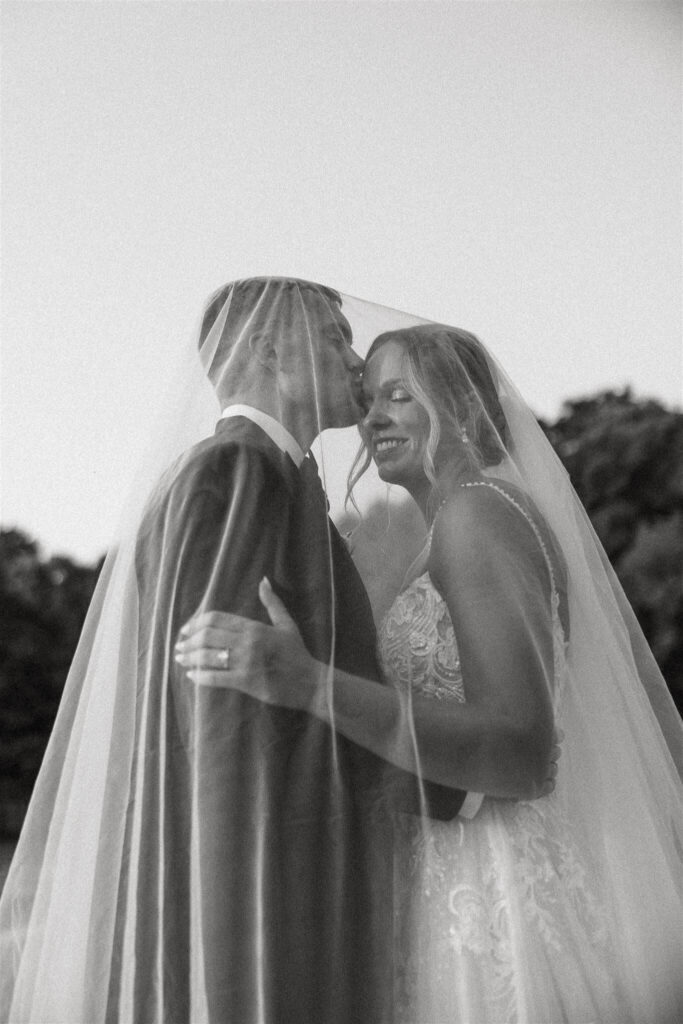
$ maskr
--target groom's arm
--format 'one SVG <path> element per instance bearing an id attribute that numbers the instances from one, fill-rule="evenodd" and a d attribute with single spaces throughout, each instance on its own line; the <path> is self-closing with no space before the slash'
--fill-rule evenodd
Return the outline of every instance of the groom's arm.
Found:
<path id="1" fill-rule="evenodd" d="M 283 562 L 282 509 L 287 500 L 286 485 L 270 461 L 260 452 L 234 443 L 201 451 L 176 479 L 154 518 L 149 544 L 143 538 L 139 570 L 145 581 L 144 619 L 160 611 L 153 624 L 156 671 L 148 684 L 167 692 L 165 781 L 173 815 L 173 848 L 178 847 L 180 870 L 168 863 L 170 886 L 187 887 L 186 904 L 180 915 L 196 911 L 204 954 L 204 979 L 208 1017 L 212 1020 L 250 1020 L 253 1006 L 253 973 L 251 961 L 256 940 L 258 891 L 254 891 L 259 838 L 255 826 L 255 796 L 265 785 L 277 804 L 279 751 L 272 743 L 287 712 L 276 708 L 265 709 L 255 700 L 240 693 L 194 685 L 174 659 L 174 647 L 181 625 L 200 610 L 216 608 L 264 619 L 264 612 L 258 598 L 258 581 L 267 573 L 278 579 Z M 178 942 L 188 941 L 184 932 Z"/>
<path id="2" fill-rule="evenodd" d="M 287 500 L 286 485 L 261 453 L 245 446 L 229 445 L 211 453 L 210 463 L 196 473 L 191 480 L 180 485 L 177 500 L 170 503 L 168 529 L 178 556 L 175 565 L 169 567 L 175 588 L 174 617 L 175 633 L 190 616 L 209 609 L 235 612 L 261 621 L 268 621 L 258 597 L 258 585 L 263 576 L 268 574 L 276 579 L 282 575 L 285 543 L 283 536 L 282 510 Z"/>

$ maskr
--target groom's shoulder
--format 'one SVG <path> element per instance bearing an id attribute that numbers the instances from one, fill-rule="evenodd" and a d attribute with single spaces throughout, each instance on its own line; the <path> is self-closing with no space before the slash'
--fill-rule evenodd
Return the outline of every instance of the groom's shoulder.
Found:
<path id="1" fill-rule="evenodd" d="M 268 438 L 264 439 L 248 431 L 224 428 L 190 448 L 179 458 L 166 475 L 162 488 L 169 497 L 191 497 L 195 494 L 207 491 L 216 494 L 228 494 L 235 486 L 254 488 L 266 487 L 270 491 L 281 486 L 288 488 L 292 485 L 292 473 L 286 463 L 286 458 Z"/>

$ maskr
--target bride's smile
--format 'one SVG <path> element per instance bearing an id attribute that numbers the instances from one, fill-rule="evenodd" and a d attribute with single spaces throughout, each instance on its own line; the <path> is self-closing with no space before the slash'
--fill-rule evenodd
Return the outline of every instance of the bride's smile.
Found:
<path id="1" fill-rule="evenodd" d="M 376 438 L 373 443 L 375 456 L 379 462 L 389 453 L 393 450 L 406 443 L 406 439 L 398 438 Z"/>
<path id="2" fill-rule="evenodd" d="M 363 378 L 363 391 L 366 414 L 362 423 L 362 430 L 376 464 L 380 477 L 387 482 L 400 484 L 409 489 L 419 483 L 423 485 L 425 480 L 423 464 L 425 447 L 429 436 L 429 416 L 406 388 L 403 372 L 404 349 L 398 342 L 388 341 L 367 362 Z"/>

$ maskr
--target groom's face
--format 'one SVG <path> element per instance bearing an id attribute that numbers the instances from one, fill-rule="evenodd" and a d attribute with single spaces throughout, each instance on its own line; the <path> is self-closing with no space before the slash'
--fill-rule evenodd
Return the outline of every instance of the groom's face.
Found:
<path id="1" fill-rule="evenodd" d="M 363 361 L 352 347 L 352 332 L 349 324 L 340 310 L 329 310 L 321 322 L 318 343 L 318 371 L 316 384 L 321 407 L 322 428 L 349 426 L 358 423 L 362 415 L 362 379 Z"/>
<path id="2" fill-rule="evenodd" d="M 314 402 L 320 429 L 344 427 L 358 423 L 361 417 L 361 376 L 363 361 L 352 347 L 352 334 L 350 326 L 339 306 L 318 293 L 311 291 L 306 294 L 301 321 L 294 332 L 296 351 L 293 355 L 292 368 L 301 401 Z"/>

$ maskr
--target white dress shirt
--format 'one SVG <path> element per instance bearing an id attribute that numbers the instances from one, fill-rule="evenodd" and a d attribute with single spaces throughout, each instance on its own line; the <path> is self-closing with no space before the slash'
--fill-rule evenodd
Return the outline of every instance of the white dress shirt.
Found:
<path id="1" fill-rule="evenodd" d="M 291 457 L 298 469 L 306 455 L 292 434 L 277 420 L 269 414 L 247 404 L 235 404 L 224 408 L 220 418 L 225 419 L 236 417 L 243 417 L 249 419 L 263 430 L 280 450 L 286 453 Z"/>

